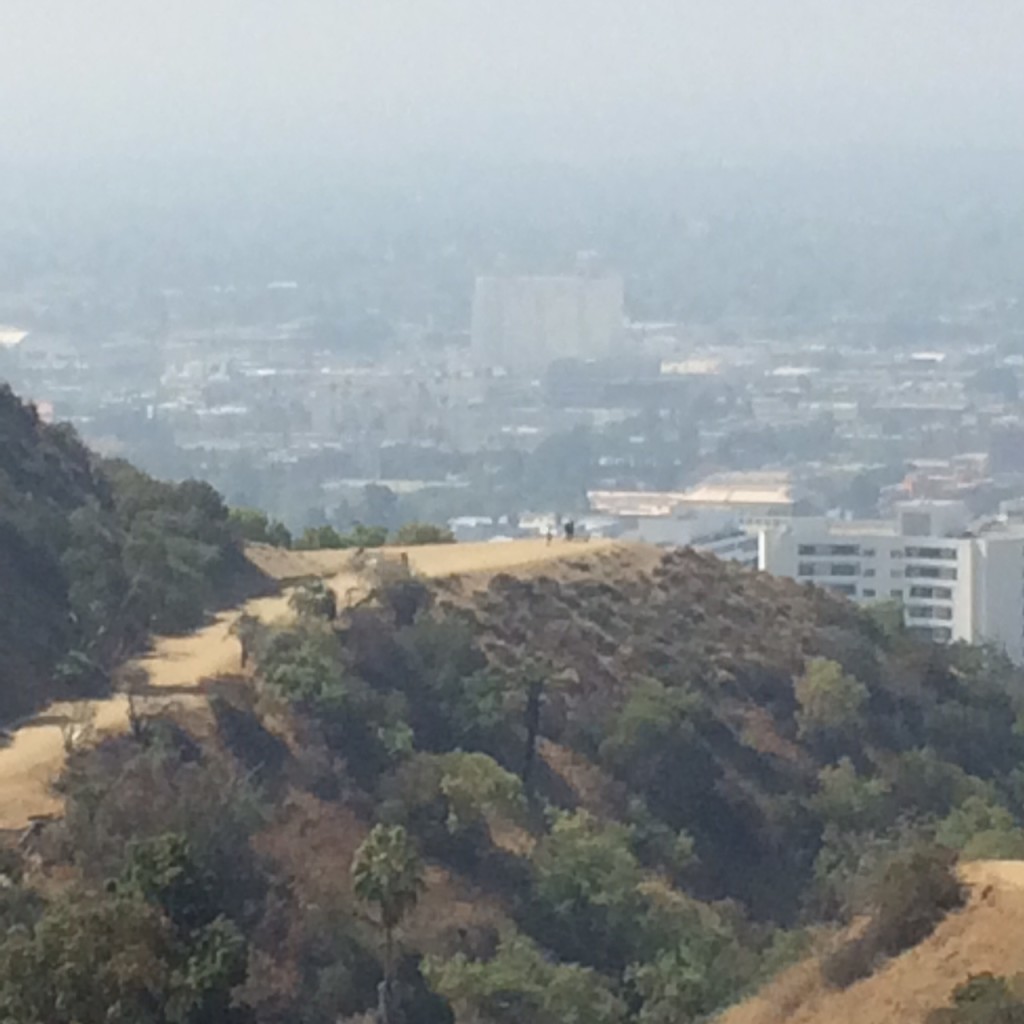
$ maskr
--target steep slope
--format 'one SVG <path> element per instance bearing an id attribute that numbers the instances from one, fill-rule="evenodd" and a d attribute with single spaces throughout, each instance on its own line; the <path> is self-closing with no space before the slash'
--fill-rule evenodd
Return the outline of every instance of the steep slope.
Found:
<path id="1" fill-rule="evenodd" d="M 696 890 L 708 896 L 737 898 L 760 915 L 785 920 L 805 897 L 823 840 L 864 832 L 908 814 L 943 814 L 951 805 L 943 787 L 983 791 L 992 777 L 1013 771 L 1024 747 L 1012 728 L 1015 713 L 1005 687 L 1020 685 L 1013 667 L 981 651 L 923 646 L 853 606 L 820 590 L 746 571 L 690 551 L 643 555 L 616 550 L 568 561 L 560 578 L 499 576 L 472 596 L 441 592 L 436 613 L 465 621 L 491 664 L 504 672 L 546 679 L 541 733 L 597 765 L 618 782 L 622 808 L 639 796 L 655 819 L 692 834 L 701 863 L 689 873 Z"/>
<path id="2" fill-rule="evenodd" d="M 178 485 L 160 483 L 122 463 L 95 460 L 67 425 L 52 426 L 42 423 L 33 407 L 22 403 L 7 387 L 0 387 L 0 720 L 20 715 L 54 697 L 87 695 L 103 688 L 106 671 L 144 644 L 151 633 L 190 629 L 201 622 L 206 610 L 228 597 L 251 569 L 245 562 L 229 528 L 227 508 L 209 486 L 191 480 Z"/>
<path id="3" fill-rule="evenodd" d="M 962 874 L 973 890 L 967 907 L 951 915 L 922 943 L 886 964 L 870 977 L 839 992 L 827 987 L 821 979 L 818 960 L 812 959 L 787 970 L 753 998 L 718 1017 L 718 1024 L 926 1024 L 928 1013 L 949 1004 L 953 991 L 971 976 L 988 972 L 998 976 L 1013 976 L 1024 971 L 1024 950 L 1019 939 L 1024 930 L 1024 861 L 992 861 L 965 865 Z"/>
<path id="4" fill-rule="evenodd" d="M 0 714 L 22 711 L 35 701 L 37 687 L 46 692 L 46 680 L 61 652 L 68 649 L 73 634 L 66 580 L 60 560 L 60 550 L 66 539 L 70 514 L 90 501 L 103 505 L 110 500 L 94 470 L 88 453 L 70 431 L 43 426 L 32 408 L 21 404 L 7 388 L 0 386 L 0 609 Z"/>

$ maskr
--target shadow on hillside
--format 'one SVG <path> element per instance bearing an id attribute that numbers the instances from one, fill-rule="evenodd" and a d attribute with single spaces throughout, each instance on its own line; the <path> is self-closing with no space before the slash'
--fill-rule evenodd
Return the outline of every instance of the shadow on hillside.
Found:
<path id="1" fill-rule="evenodd" d="M 195 696 L 204 693 L 212 680 L 203 679 L 193 684 L 188 683 L 168 685 L 157 685 L 148 683 L 132 691 L 132 696 L 143 699 L 180 696 Z"/>

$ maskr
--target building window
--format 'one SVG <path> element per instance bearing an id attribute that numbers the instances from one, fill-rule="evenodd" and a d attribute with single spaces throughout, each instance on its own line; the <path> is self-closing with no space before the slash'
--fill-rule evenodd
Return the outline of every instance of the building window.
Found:
<path id="1" fill-rule="evenodd" d="M 874 598 L 876 595 L 876 591 L 873 589 L 864 589 L 863 594 L 864 598 Z"/>
<path id="2" fill-rule="evenodd" d="M 905 573 L 906 578 L 927 579 L 952 580 L 957 580 L 957 570 L 954 568 L 916 565 L 918 566 L 908 566 Z"/>
<path id="3" fill-rule="evenodd" d="M 863 556 L 867 558 L 872 558 L 876 556 L 876 550 L 872 548 L 865 548 L 863 551 Z"/>
<path id="4" fill-rule="evenodd" d="M 863 575 L 869 578 L 876 576 L 876 570 L 873 568 L 865 569 Z"/>
<path id="5" fill-rule="evenodd" d="M 958 551 L 954 548 L 922 547 L 907 546 L 906 551 L 906 557 L 914 559 L 935 560 L 956 560 Z"/>
<path id="6" fill-rule="evenodd" d="M 832 545 L 829 553 L 835 556 L 854 557 L 859 555 L 860 551 L 859 545 Z"/>
<path id="7" fill-rule="evenodd" d="M 952 609 L 947 607 L 931 605 L 909 605 L 907 609 L 907 615 L 909 619 L 931 619 L 941 621 L 951 621 L 953 617 Z"/>
<path id="8" fill-rule="evenodd" d="M 798 555 L 802 557 L 860 557 L 860 546 L 853 544 L 800 544 L 798 548 Z"/>
<path id="9" fill-rule="evenodd" d="M 903 591 L 900 589 L 893 589 L 889 592 L 891 597 L 898 600 L 902 600 L 903 596 Z"/>
<path id="10" fill-rule="evenodd" d="M 945 587 L 922 586 L 918 585 L 910 587 L 909 596 L 913 598 L 918 598 L 938 600 L 952 600 L 952 589 Z"/>
<path id="11" fill-rule="evenodd" d="M 832 576 L 847 577 L 858 575 L 858 565 L 850 563 L 833 563 L 830 568 Z"/>
<path id="12" fill-rule="evenodd" d="M 827 589 L 834 593 L 848 597 L 852 597 L 856 595 L 856 586 L 851 584 L 834 584 L 827 586 Z"/>

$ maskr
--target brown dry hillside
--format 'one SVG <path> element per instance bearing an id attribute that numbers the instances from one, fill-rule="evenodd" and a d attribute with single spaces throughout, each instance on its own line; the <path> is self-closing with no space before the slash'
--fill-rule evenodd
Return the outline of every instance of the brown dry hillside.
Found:
<path id="1" fill-rule="evenodd" d="M 945 919 L 926 941 L 889 962 L 870 977 L 841 991 L 831 990 L 823 983 L 816 958 L 786 971 L 754 997 L 720 1016 L 717 1024 L 923 1024 L 930 1011 L 948 1005 L 953 990 L 972 975 L 989 972 L 999 976 L 1012 976 L 1024 970 L 1024 861 L 993 861 L 968 864 L 962 873 L 972 887 L 968 906 Z"/>

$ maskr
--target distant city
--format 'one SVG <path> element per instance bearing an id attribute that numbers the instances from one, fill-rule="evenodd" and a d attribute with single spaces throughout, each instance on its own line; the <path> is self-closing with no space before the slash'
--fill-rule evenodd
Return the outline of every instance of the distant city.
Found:
<path id="1" fill-rule="evenodd" d="M 813 582 L 860 601 L 901 600 L 909 625 L 938 639 L 993 640 L 1024 662 L 1024 411 L 1018 390 L 1024 355 L 1015 300 L 964 303 L 900 331 L 892 320 L 850 313 L 781 321 L 777 316 L 653 321 L 635 315 L 628 277 L 599 253 L 581 252 L 557 273 L 523 273 L 497 264 L 466 280 L 461 300 L 449 299 L 444 316 L 401 317 L 371 306 L 343 319 L 323 316 L 323 294 L 301 281 L 151 290 L 109 329 L 74 330 L 76 296 L 59 288 L 45 297 L 8 294 L 0 309 L 0 374 L 52 419 L 71 421 L 104 456 L 128 458 L 162 477 L 209 479 L 235 507 L 259 507 L 291 528 L 362 523 L 393 528 L 411 520 L 447 524 L 461 541 L 553 534 L 571 519 L 580 537 L 607 536 L 700 547 L 765 570 Z"/>

